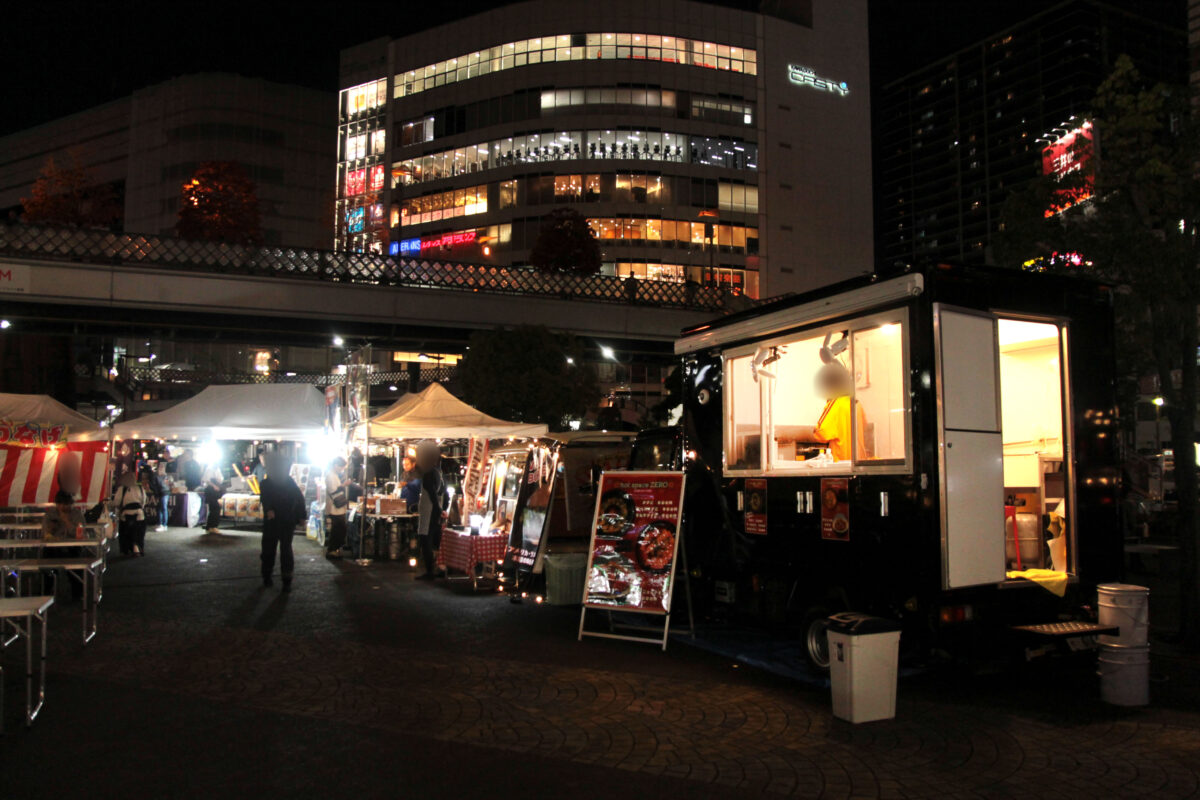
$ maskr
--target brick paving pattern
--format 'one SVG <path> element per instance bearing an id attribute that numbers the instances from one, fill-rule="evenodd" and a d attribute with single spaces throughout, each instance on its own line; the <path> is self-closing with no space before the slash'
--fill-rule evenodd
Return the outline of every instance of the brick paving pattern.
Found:
<path id="1" fill-rule="evenodd" d="M 362 568 L 303 559 L 293 598 L 259 588 L 252 577 L 254 538 L 244 534 L 212 546 L 189 532 L 165 539 L 145 560 L 112 564 L 97 641 L 82 651 L 77 644 L 72 608 L 60 609 L 55 622 L 47 716 L 55 713 L 55 677 L 143 690 L 248 712 L 325 722 L 346 730 L 385 734 L 467 749 L 529 754 L 569 768 L 616 768 L 624 773 L 672 780 L 669 786 L 709 789 L 713 796 L 781 795 L 830 798 L 1185 797 L 1200 795 L 1200 713 L 1188 708 L 1108 709 L 1078 687 L 1038 688 L 1003 675 L 971 680 L 916 679 L 901 683 L 896 720 L 854 727 L 831 717 L 827 692 L 796 686 L 674 643 L 668 656 L 628 643 L 573 642 L 575 615 L 564 610 L 512 606 L 499 597 L 412 582 L 412 573 L 394 564 Z M 189 558 L 201 546 L 220 556 L 215 569 Z M 439 614 L 453 615 L 439 635 L 421 635 L 427 620 L 435 631 Z M 414 626 L 401 632 L 384 629 L 393 614 Z M 171 580 L 149 563 L 157 556 L 170 565 Z M 340 586 L 340 605 L 332 601 L 329 586 Z M 145 733 L 154 737 L 152 712 Z M 20 703 L 10 691 L 8 709 Z"/>

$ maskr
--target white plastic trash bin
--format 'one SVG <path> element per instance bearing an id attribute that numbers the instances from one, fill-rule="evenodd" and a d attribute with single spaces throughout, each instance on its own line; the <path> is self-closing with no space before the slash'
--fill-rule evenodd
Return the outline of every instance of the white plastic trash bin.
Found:
<path id="1" fill-rule="evenodd" d="M 829 617 L 828 638 L 830 658 L 833 716 L 855 723 L 894 718 L 897 687 L 900 625 L 895 621 L 852 612 L 843 612 Z"/>
<path id="2" fill-rule="evenodd" d="M 1149 645 L 1102 644 L 1098 661 L 1098 672 L 1100 679 L 1102 700 L 1107 703 L 1124 706 L 1144 706 L 1149 704 Z"/>

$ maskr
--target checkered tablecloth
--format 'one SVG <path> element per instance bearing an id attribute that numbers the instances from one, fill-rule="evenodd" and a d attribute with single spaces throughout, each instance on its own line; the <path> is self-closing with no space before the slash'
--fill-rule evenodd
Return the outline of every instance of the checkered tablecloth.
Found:
<path id="1" fill-rule="evenodd" d="M 439 566 L 470 574 L 477 564 L 502 560 L 507 552 L 508 538 L 506 534 L 483 535 L 473 536 L 469 534 L 450 530 L 444 530 L 441 537 L 441 545 L 438 558 Z"/>

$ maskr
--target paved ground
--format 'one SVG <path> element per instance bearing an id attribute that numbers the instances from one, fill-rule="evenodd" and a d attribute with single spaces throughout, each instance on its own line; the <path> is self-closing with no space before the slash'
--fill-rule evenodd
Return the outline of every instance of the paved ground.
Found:
<path id="1" fill-rule="evenodd" d="M 856 727 L 831 718 L 827 691 L 765 674 L 678 643 L 664 653 L 647 646 L 599 640 L 575 641 L 578 610 L 511 604 L 496 596 L 414 579 L 406 565 L 327 564 L 313 544 L 297 539 L 298 576 L 291 595 L 259 586 L 255 536 L 177 531 L 152 535 L 148 558 L 111 562 L 97 640 L 84 649 L 78 642 L 77 607 L 55 608 L 47 707 L 31 731 L 18 728 L 20 650 L 5 653 L 8 734 L 0 742 L 0 798 L 257 796 L 262 797 L 749 797 L 765 793 L 806 797 L 1186 797 L 1200 794 L 1200 692 L 1195 660 L 1155 652 L 1155 706 L 1140 710 L 1111 709 L 1098 703 L 1090 666 L 1065 664 L 995 675 L 927 674 L 901 682 L 897 720 Z"/>

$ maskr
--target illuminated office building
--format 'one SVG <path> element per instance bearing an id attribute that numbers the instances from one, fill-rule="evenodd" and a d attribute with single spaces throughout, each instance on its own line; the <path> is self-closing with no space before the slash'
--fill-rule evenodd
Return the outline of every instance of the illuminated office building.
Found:
<path id="1" fill-rule="evenodd" d="M 866 2 L 822 0 L 771 3 L 768 15 L 686 0 L 626 0 L 597 4 L 533 1 L 514 4 L 405 37 L 370 41 L 342 52 L 337 184 L 337 248 L 510 266 L 526 265 L 543 218 L 555 207 L 570 206 L 585 216 L 601 243 L 605 273 L 655 280 L 713 282 L 756 297 L 816 287 L 870 269 L 872 261 Z"/>

